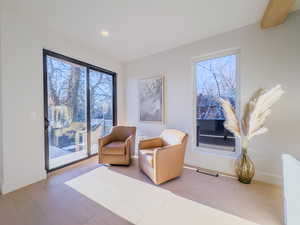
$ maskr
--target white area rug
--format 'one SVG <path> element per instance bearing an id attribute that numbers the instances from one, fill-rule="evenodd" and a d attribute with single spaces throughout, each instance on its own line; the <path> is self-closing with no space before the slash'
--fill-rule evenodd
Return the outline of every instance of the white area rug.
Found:
<path id="1" fill-rule="evenodd" d="M 140 225 L 228 225 L 253 225 L 257 224 L 219 210 L 214 209 L 193 201 L 178 196 L 169 191 L 163 189 L 158 186 L 151 185 L 113 171 L 106 167 L 100 167 L 65 183 L 90 199 L 107 208 L 114 213 L 135 224 Z"/>

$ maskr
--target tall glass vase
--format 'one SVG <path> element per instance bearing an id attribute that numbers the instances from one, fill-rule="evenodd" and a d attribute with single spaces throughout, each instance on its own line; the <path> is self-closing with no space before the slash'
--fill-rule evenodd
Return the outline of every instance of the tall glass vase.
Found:
<path id="1" fill-rule="evenodd" d="M 236 160 L 235 167 L 237 177 L 240 182 L 246 184 L 250 184 L 253 178 L 255 173 L 255 169 L 254 164 L 249 157 L 247 153 L 248 147 L 248 142 L 244 142 L 243 145 L 242 151 L 242 155 Z"/>

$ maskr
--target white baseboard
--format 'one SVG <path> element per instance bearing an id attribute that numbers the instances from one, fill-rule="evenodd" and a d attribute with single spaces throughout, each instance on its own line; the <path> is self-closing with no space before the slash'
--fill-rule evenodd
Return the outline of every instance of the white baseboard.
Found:
<path id="1" fill-rule="evenodd" d="M 269 173 L 261 172 L 263 171 L 256 170 L 254 180 L 276 185 L 278 186 L 282 186 L 282 176 L 277 175 Z M 221 173 L 223 173 L 229 175 L 236 176 L 233 168 L 230 168 L 229 166 L 225 168 L 220 166 L 219 168 L 209 168 L 203 167 L 194 161 L 189 160 L 185 160 L 185 164 L 188 165 L 195 167 L 201 167 L 206 169 L 215 170 Z"/>
<path id="2" fill-rule="evenodd" d="M 45 170 L 44 169 L 41 173 L 36 176 L 31 178 L 32 179 L 25 181 L 27 182 L 12 183 L 6 182 L 8 181 L 3 180 L 2 185 L 0 188 L 0 193 L 3 195 L 12 192 L 29 185 L 34 183 L 38 182 L 47 178 L 47 174 Z"/>
<path id="3" fill-rule="evenodd" d="M 273 184 L 278 186 L 282 186 L 283 185 L 283 181 L 282 176 L 277 175 L 263 172 L 259 171 L 256 171 L 256 173 L 254 179 L 258 181 L 261 181 L 266 183 Z"/>

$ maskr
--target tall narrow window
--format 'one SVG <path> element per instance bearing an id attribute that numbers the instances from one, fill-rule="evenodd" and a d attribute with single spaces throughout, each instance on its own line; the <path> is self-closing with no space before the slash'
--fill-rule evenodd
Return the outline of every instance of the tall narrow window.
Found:
<path id="1" fill-rule="evenodd" d="M 45 112 L 45 133 L 46 167 L 47 171 L 58 168 L 88 157 L 98 152 L 98 139 L 108 133 L 113 125 L 116 121 L 115 96 L 116 90 L 115 73 L 65 56 L 46 50 L 44 50 L 44 90 Z"/>
<path id="2" fill-rule="evenodd" d="M 203 146 L 230 151 L 235 151 L 235 138 L 232 133 L 225 129 L 223 124 L 225 120 L 222 108 L 218 102 L 218 98 L 228 99 L 235 108 L 237 104 L 237 60 L 238 54 L 232 54 L 215 58 L 210 58 L 196 63 L 196 95 L 197 93 L 196 102 L 197 146 L 203 145 Z"/>

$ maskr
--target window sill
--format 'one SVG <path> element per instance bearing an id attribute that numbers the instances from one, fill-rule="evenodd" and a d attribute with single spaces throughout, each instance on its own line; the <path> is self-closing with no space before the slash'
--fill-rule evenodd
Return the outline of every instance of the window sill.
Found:
<path id="1" fill-rule="evenodd" d="M 228 148 L 219 146 L 213 146 L 202 144 L 198 145 L 200 146 L 194 146 L 194 151 L 200 154 L 214 155 L 215 156 L 220 157 L 224 157 L 229 158 L 236 159 L 239 157 L 240 153 L 241 152 L 237 150 L 233 151 L 229 151 Z"/>

